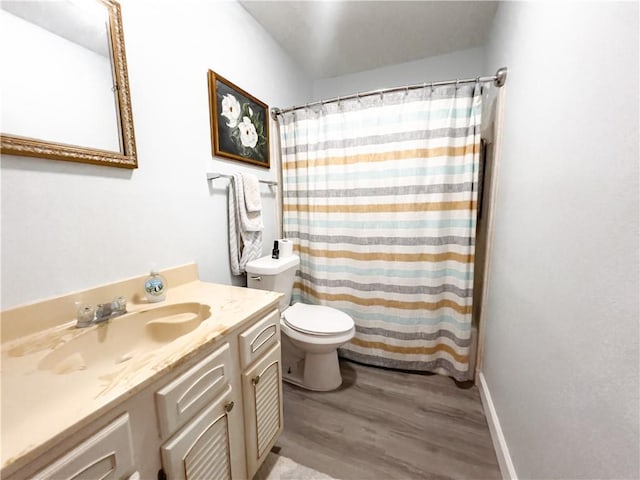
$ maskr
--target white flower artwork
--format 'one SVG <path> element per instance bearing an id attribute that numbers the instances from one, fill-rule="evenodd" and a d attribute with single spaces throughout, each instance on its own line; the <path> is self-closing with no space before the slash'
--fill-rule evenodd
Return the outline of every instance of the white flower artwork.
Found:
<path id="1" fill-rule="evenodd" d="M 269 129 L 268 106 L 209 69 L 209 79 L 212 137 L 212 151 L 214 156 L 221 156 L 250 163 L 269 168 Z"/>
<path id="2" fill-rule="evenodd" d="M 258 141 L 258 135 L 255 127 L 251 121 L 250 118 L 245 116 L 242 122 L 239 126 L 240 132 L 240 138 L 243 146 L 253 148 L 255 147 Z"/>
<path id="3" fill-rule="evenodd" d="M 230 94 L 225 94 L 222 100 L 222 111 L 221 115 L 228 119 L 227 126 L 234 129 L 237 125 L 238 119 L 241 113 L 241 107 L 240 103 L 234 96 Z"/>

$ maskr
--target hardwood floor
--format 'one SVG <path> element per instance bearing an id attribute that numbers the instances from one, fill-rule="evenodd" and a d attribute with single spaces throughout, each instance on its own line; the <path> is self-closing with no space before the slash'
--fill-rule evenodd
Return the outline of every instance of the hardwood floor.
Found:
<path id="1" fill-rule="evenodd" d="M 281 448 L 279 453 L 301 464 L 336 478 L 345 480 L 356 479 L 501 479 L 498 465 L 477 388 L 460 389 L 449 378 L 438 375 L 423 375 L 386 370 L 341 360 L 343 384 L 338 391 L 323 393 L 307 391 L 284 383 L 284 431 L 276 445 Z"/>

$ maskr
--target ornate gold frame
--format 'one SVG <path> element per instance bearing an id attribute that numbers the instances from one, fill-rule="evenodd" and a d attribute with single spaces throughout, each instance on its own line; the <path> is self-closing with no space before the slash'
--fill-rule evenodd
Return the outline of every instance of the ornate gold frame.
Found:
<path id="1" fill-rule="evenodd" d="M 0 134 L 0 148 L 2 153 L 15 155 L 77 162 L 132 169 L 137 168 L 137 159 L 127 66 L 122 20 L 120 6 L 116 0 L 98 0 L 107 7 L 109 14 L 110 37 L 113 56 L 113 65 L 118 101 L 118 111 L 120 119 L 120 130 L 123 153 L 65 144 L 5 134 Z"/>
<path id="2" fill-rule="evenodd" d="M 212 156 L 219 156 L 248 163 L 266 168 L 270 168 L 269 117 L 269 106 L 236 85 L 232 82 L 211 70 L 208 70 L 208 85 L 210 109 L 210 121 L 212 148 Z M 217 92 L 216 81 L 219 81 L 238 94 L 253 102 L 255 106 L 259 107 L 264 110 L 265 121 L 264 128 L 266 140 L 265 153 L 266 160 L 264 162 L 223 150 L 220 145 L 220 141 L 218 119 L 220 114 L 217 103 Z"/>

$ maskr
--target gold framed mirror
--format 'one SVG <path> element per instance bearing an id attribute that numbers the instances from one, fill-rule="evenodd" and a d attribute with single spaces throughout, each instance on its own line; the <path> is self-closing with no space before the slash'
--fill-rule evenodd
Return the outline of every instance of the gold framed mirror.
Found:
<path id="1" fill-rule="evenodd" d="M 138 167 L 120 4 L 114 0 L 8 1 L 3 0 L 0 7 L 5 38 L 1 39 L 9 51 L 4 57 L 5 72 L 11 71 L 10 75 L 3 75 L 3 92 L 1 150 L 3 154 L 53 159 L 133 169 Z"/>

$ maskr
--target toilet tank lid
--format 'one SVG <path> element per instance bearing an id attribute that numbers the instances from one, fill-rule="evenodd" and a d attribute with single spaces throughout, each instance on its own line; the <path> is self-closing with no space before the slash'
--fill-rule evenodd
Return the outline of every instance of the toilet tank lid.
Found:
<path id="1" fill-rule="evenodd" d="M 290 255 L 290 256 L 278 259 L 274 259 L 270 256 L 265 256 L 251 261 L 247 263 L 245 268 L 248 274 L 271 275 L 278 274 L 288 269 L 299 265 L 299 257 L 296 255 Z"/>

